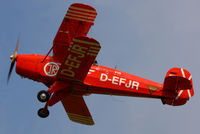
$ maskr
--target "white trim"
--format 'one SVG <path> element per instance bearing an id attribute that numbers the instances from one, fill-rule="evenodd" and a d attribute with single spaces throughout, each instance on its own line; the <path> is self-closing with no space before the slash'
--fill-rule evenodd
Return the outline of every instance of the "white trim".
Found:
<path id="1" fill-rule="evenodd" d="M 190 90 L 187 90 L 189 98 L 191 98 L 191 95 Z"/>
<path id="2" fill-rule="evenodd" d="M 95 70 L 94 70 L 90 70 L 88 71 L 95 72 Z"/>
<path id="3" fill-rule="evenodd" d="M 182 94 L 183 90 L 179 90 L 181 91 L 179 93 L 175 99 L 177 100 L 180 96 Z"/>
<path id="4" fill-rule="evenodd" d="M 192 75 L 189 75 L 191 76 L 187 79 L 190 80 L 192 79 Z"/>
<path id="5" fill-rule="evenodd" d="M 185 74 L 183 68 L 181 68 L 181 71 L 184 78 L 185 78 Z"/>
<path id="6" fill-rule="evenodd" d="M 72 9 L 73 11 L 73 9 L 81 11 L 88 12 L 96 14 L 96 10 L 91 10 L 83 8 L 81 8 L 74 6 L 70 6 L 69 9 Z"/>

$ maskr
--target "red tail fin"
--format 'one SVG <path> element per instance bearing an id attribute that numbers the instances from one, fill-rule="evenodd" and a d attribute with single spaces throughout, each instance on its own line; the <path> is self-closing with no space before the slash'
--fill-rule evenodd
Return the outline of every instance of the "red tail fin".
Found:
<path id="1" fill-rule="evenodd" d="M 164 89 L 175 91 L 182 90 L 187 90 L 192 88 L 192 83 L 191 79 L 192 77 L 190 73 L 186 70 L 181 68 L 173 68 L 169 70 L 166 75 L 164 82 Z"/>
<path id="2" fill-rule="evenodd" d="M 194 94 L 192 79 L 192 77 L 190 73 L 186 70 L 182 68 L 171 68 L 167 73 L 164 81 L 163 90 L 168 90 L 173 92 L 177 94 L 177 96 L 172 100 L 168 100 L 164 99 L 161 101 L 166 101 L 164 102 L 170 105 L 175 105 L 173 106 L 181 105 L 185 104 L 189 98 L 191 98 Z"/>

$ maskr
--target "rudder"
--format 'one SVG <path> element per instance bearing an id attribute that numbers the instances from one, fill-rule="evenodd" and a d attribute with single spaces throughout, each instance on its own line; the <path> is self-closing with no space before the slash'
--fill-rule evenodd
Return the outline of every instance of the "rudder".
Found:
<path id="1" fill-rule="evenodd" d="M 169 70 L 166 75 L 163 86 L 163 90 L 167 90 L 176 93 L 176 97 L 174 99 L 170 100 L 166 99 L 162 99 L 163 103 L 165 100 L 166 104 L 167 104 L 175 106 L 182 105 L 186 103 L 188 99 L 190 99 L 194 94 L 192 78 L 191 74 L 186 69 L 180 68 L 173 68 Z"/>

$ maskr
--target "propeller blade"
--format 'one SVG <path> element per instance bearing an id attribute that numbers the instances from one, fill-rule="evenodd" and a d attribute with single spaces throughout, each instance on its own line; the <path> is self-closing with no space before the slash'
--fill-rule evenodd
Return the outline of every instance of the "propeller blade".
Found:
<path id="1" fill-rule="evenodd" d="M 10 56 L 11 62 L 11 63 L 8 75 L 7 80 L 7 85 L 10 79 L 11 74 L 16 61 L 17 55 L 19 44 L 19 35 L 18 37 L 16 47 L 13 55 Z"/>
<path id="2" fill-rule="evenodd" d="M 19 45 L 19 35 L 18 37 L 16 47 L 15 51 L 14 52 L 14 56 L 17 56 L 18 49 Z M 15 58 L 16 58 L 17 57 L 15 57 Z"/>
<path id="3" fill-rule="evenodd" d="M 11 62 L 11 63 L 8 75 L 7 80 L 7 84 L 9 82 L 12 71 L 15 64 L 15 60 L 14 62 Z"/>

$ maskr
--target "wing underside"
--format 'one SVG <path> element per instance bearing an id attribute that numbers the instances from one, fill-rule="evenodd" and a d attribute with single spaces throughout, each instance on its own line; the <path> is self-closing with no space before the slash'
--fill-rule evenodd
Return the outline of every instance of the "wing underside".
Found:
<path id="1" fill-rule="evenodd" d="M 100 50 L 100 45 L 95 39 L 87 37 L 77 37 L 73 39 L 73 42 L 69 49 L 68 48 L 67 54 L 64 61 L 61 66 L 58 72 L 57 76 L 59 79 L 63 79 L 74 80 L 83 82 L 91 66 L 94 62 L 98 53 Z"/>
<path id="2" fill-rule="evenodd" d="M 62 100 L 61 101 L 64 107 L 66 112 L 68 115 L 69 119 L 75 122 L 87 125 L 94 125 L 94 122 L 90 113 L 88 109 L 82 96 L 73 96 L 69 95 Z"/>
<path id="3" fill-rule="evenodd" d="M 62 60 L 63 56 L 66 55 L 66 52 L 72 41 L 74 37 L 82 36 L 86 36 L 88 32 L 93 24 L 97 14 L 95 9 L 92 7 L 91 6 L 79 3 L 75 3 L 70 6 L 65 16 L 57 33 L 53 42 L 53 55 L 59 59 Z"/>

